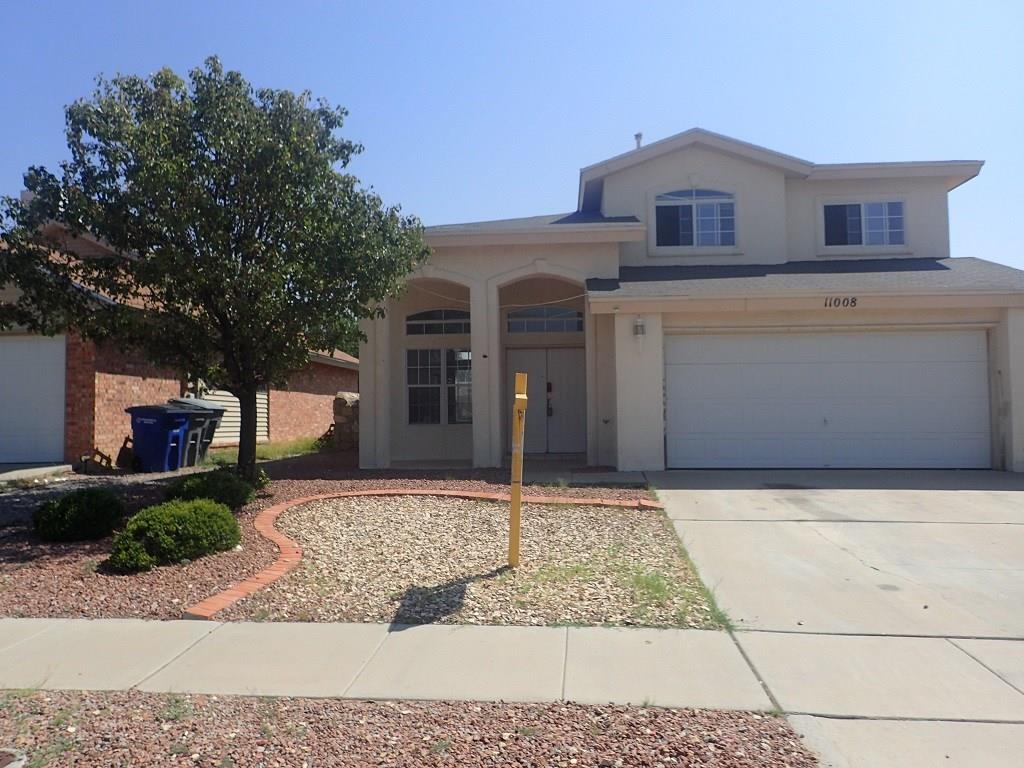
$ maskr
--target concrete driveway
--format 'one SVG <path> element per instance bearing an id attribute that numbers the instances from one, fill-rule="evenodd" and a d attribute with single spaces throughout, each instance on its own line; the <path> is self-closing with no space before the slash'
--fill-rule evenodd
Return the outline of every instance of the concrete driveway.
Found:
<path id="1" fill-rule="evenodd" d="M 765 471 L 684 471 L 648 475 L 703 578 L 735 625 L 737 640 L 774 700 L 832 766 L 1018 766 L 1024 743 L 1024 476 L 982 471 Z"/>

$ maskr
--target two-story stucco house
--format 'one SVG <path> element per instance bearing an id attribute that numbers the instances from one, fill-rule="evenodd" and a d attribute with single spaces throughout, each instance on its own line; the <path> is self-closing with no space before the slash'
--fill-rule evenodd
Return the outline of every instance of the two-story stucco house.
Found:
<path id="1" fill-rule="evenodd" d="M 366 468 L 444 460 L 499 467 L 509 454 L 510 379 L 517 370 L 529 373 L 526 451 L 535 454 L 576 454 L 588 463 L 628 469 L 767 467 L 990 468 L 1024 471 L 1024 272 L 974 257 L 950 258 L 947 193 L 980 173 L 981 161 L 816 164 L 696 128 L 582 169 L 577 207 L 571 214 L 432 227 L 426 233 L 434 253 L 401 297 L 386 304 L 386 317 L 365 323 L 366 342 L 361 350 L 361 465 Z"/>

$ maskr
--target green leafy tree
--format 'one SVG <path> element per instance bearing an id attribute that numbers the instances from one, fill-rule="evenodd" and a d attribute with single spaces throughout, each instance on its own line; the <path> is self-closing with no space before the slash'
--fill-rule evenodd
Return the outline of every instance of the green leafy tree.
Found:
<path id="1" fill-rule="evenodd" d="M 236 394 L 241 404 L 240 474 L 251 479 L 255 475 L 256 395 L 259 387 L 281 385 L 308 361 L 310 351 L 352 347 L 359 337 L 358 320 L 378 315 L 381 301 L 398 291 L 405 277 L 427 254 L 419 221 L 387 206 L 344 168 L 363 147 L 338 136 L 347 111 L 313 99 L 309 93 L 253 88 L 238 72 L 224 71 L 218 59 L 210 58 L 184 80 L 166 68 L 147 78 L 124 76 L 99 80 L 94 94 L 66 108 L 66 136 L 71 158 L 55 173 L 36 166 L 25 174 L 26 196 L 3 198 L 0 229 L 0 285 L 14 282 L 21 290 L 17 301 L 0 307 L 0 327 L 20 324 L 45 334 L 72 330 L 88 338 L 139 350 L 152 361 L 210 381 Z"/>

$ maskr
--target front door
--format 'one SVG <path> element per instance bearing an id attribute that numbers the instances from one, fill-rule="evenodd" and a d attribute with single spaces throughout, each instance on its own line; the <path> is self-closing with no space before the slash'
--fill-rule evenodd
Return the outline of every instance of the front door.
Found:
<path id="1" fill-rule="evenodd" d="M 526 432 L 524 449 L 526 453 L 584 453 L 586 448 L 585 354 L 583 348 L 553 348 L 549 349 L 509 349 L 507 353 L 507 388 L 508 398 L 507 413 L 511 412 L 511 401 L 514 396 L 514 376 L 516 372 L 525 372 L 528 376 Z"/>

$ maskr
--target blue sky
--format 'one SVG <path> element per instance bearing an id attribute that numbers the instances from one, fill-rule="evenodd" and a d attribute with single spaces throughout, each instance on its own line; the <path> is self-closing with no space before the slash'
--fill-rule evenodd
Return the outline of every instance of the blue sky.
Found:
<path id="1" fill-rule="evenodd" d="M 1024 226 L 1020 225 L 1024 151 L 1024 2 L 864 1 L 854 3 L 564 2 L 369 3 L 321 2 L 0 2 L 0 106 L 0 193 L 17 193 L 28 164 L 54 165 L 65 156 L 62 107 L 91 90 L 95 74 L 150 73 L 164 65 L 183 73 L 214 52 L 257 85 L 309 90 L 351 110 L 345 133 L 367 147 L 350 169 L 385 198 L 433 224 L 550 213 L 574 209 L 579 168 L 631 148 L 637 130 L 650 142 L 696 125 L 817 162 L 952 159 L 984 159 L 982 175 L 950 195 L 953 255 L 988 258 L 1024 268 Z"/>

